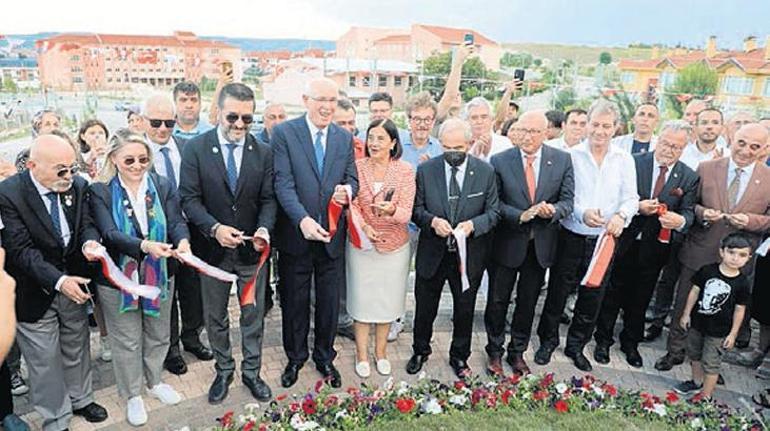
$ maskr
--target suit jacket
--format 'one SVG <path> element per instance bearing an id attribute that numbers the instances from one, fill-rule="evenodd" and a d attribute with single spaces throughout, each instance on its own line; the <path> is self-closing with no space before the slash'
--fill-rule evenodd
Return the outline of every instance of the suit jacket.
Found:
<path id="1" fill-rule="evenodd" d="M 677 243 L 682 242 L 695 220 L 694 209 L 697 199 L 699 180 L 698 175 L 681 161 L 677 161 L 674 165 L 658 198 L 658 202 L 666 204 L 669 211 L 673 211 L 685 218 L 685 226 L 679 231 L 671 229 L 671 243 Z M 629 248 L 641 233 L 641 241 L 656 242 L 661 228 L 657 214 L 648 216 L 638 213 L 633 218 L 628 228 L 624 230 L 620 240 L 620 247 L 621 253 Z M 641 153 L 634 156 L 637 182 L 637 191 L 641 200 L 651 199 L 653 183 L 653 164 L 655 163 L 654 152 Z"/>
<path id="2" fill-rule="evenodd" d="M 354 160 L 352 134 L 334 124 L 329 124 L 324 158 L 323 176 L 319 171 L 316 161 L 313 142 L 305 115 L 297 118 L 283 122 L 273 128 L 271 138 L 275 168 L 275 184 L 276 196 L 281 208 L 276 225 L 276 243 L 281 252 L 297 256 L 309 252 L 310 242 L 304 238 L 299 227 L 301 220 L 307 216 L 311 217 L 325 229 L 329 227 L 327 207 L 337 185 L 344 184 L 351 185 L 354 197 L 358 190 L 358 181 Z M 341 257 L 345 251 L 346 225 L 344 214 L 338 226 L 338 231 L 329 243 L 324 245 L 326 252 L 332 258 Z"/>
<path id="3" fill-rule="evenodd" d="M 611 144 L 616 146 L 626 152 L 631 153 L 633 145 L 634 137 L 633 133 L 612 138 Z M 658 138 L 657 136 L 653 135 L 650 142 L 648 152 L 654 151 Z"/>
<path id="4" fill-rule="evenodd" d="M 546 202 L 555 206 L 556 213 L 550 220 L 537 217 L 527 223 L 520 223 L 521 214 L 534 204 L 530 201 L 521 151 L 517 146 L 491 157 L 491 163 L 495 170 L 500 201 L 500 213 L 501 219 L 495 231 L 493 261 L 511 268 L 516 268 L 522 265 L 526 256 L 530 235 L 534 235 L 536 257 L 541 266 L 547 268 L 553 265 L 555 259 L 560 220 L 573 212 L 574 186 L 574 174 L 570 155 L 566 152 L 544 145 L 541 152 L 538 180 L 535 195 L 535 203 Z"/>
<path id="5" fill-rule="evenodd" d="M 492 240 L 488 236 L 497 223 L 499 215 L 499 201 L 495 173 L 491 165 L 468 154 L 464 178 L 458 206 L 458 221 L 472 220 L 475 229 L 467 241 L 467 273 L 470 280 L 481 277 L 486 266 L 488 250 Z M 438 236 L 430 225 L 435 216 L 450 221 L 445 160 L 441 157 L 435 157 L 417 166 L 417 189 L 413 210 L 412 221 L 421 228 L 416 258 L 416 271 L 420 277 L 429 278 L 434 276 L 447 250 L 447 239 Z"/>
<path id="6" fill-rule="evenodd" d="M 273 163 L 271 150 L 267 145 L 261 144 L 250 134 L 246 134 L 235 194 L 231 192 L 227 182 L 227 174 L 223 155 L 218 136 L 217 127 L 191 140 L 185 145 L 182 158 L 179 191 L 183 210 L 188 220 L 197 230 L 198 235 L 192 235 L 195 253 L 211 265 L 218 265 L 224 258 L 225 250 L 211 234 L 212 227 L 217 223 L 233 227 L 251 236 L 259 227 L 265 227 L 272 237 L 276 213 L 276 204 L 273 188 Z M 240 262 L 246 264 L 256 263 L 259 256 L 249 242 L 237 248 Z"/>
<path id="7" fill-rule="evenodd" d="M 2 242 L 7 254 L 6 265 L 8 272 L 17 280 L 16 307 L 17 319 L 21 322 L 36 322 L 43 316 L 58 293 L 54 287 L 63 275 L 90 277 L 95 266 L 88 264 L 81 251 L 82 245 L 89 240 L 99 240 L 99 235 L 94 226 L 88 210 L 87 195 L 88 181 L 78 176 L 74 177 L 71 189 L 62 194 L 62 206 L 71 234 L 69 244 L 65 247 L 55 232 L 49 213 L 32 180 L 28 170 L 11 177 L 0 183 L 0 212 L 5 227 L 2 231 Z"/>
<path id="8" fill-rule="evenodd" d="M 730 157 L 702 162 L 699 166 L 697 172 L 701 179 L 699 185 L 699 199 L 695 207 L 695 222 L 679 256 L 683 265 L 696 270 L 706 264 L 719 261 L 719 241 L 728 234 L 739 230 L 722 220 L 710 224 L 703 220 L 703 214 L 706 208 L 717 209 L 727 213 L 746 213 L 749 218 L 748 225 L 741 231 L 749 236 L 755 246 L 760 242 L 763 233 L 770 228 L 770 193 L 767 193 L 767 188 L 770 184 L 770 168 L 760 162 L 756 164 L 746 189 L 734 209 L 729 208 L 727 193 L 727 173 Z"/>
<path id="9" fill-rule="evenodd" d="M 121 255 L 127 255 L 141 262 L 145 255 L 141 250 L 141 241 L 148 238 L 141 236 L 141 229 L 135 214 L 131 214 L 130 218 L 139 237 L 130 236 L 120 231 L 116 225 L 112 215 L 112 192 L 109 184 L 97 182 L 90 185 L 90 211 L 95 224 L 101 236 L 102 243 L 116 263 Z M 155 173 L 149 173 L 150 177 L 156 187 L 166 219 L 167 229 L 167 238 L 163 241 L 172 243 L 176 247 L 182 239 L 189 239 L 189 232 L 182 213 L 179 197 L 177 191 L 172 189 L 171 183 L 165 178 Z M 176 259 L 167 259 L 169 276 L 173 275 L 178 267 Z M 105 285 L 112 285 L 105 279 L 101 277 L 100 282 Z"/>

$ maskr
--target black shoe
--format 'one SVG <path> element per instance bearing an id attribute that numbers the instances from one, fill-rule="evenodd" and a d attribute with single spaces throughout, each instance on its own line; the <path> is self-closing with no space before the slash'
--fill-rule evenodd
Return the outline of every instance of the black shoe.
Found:
<path id="1" fill-rule="evenodd" d="M 590 362 L 584 355 L 582 352 L 565 352 L 565 356 L 566 356 L 572 360 L 576 368 L 584 372 L 588 372 L 592 371 L 592 366 Z"/>
<path id="2" fill-rule="evenodd" d="M 689 380 L 681 382 L 674 387 L 674 391 L 681 395 L 691 395 L 696 393 L 702 389 L 703 385 L 701 384 L 697 384 L 692 380 Z"/>
<path id="3" fill-rule="evenodd" d="M 568 325 L 571 323 L 571 319 L 567 314 L 566 312 L 563 312 L 560 318 L 560 322 L 559 323 L 563 325 Z"/>
<path id="4" fill-rule="evenodd" d="M 471 376 L 471 370 L 466 361 L 464 360 L 454 358 L 450 358 L 449 363 L 457 377 L 461 380 Z"/>
<path id="5" fill-rule="evenodd" d="M 93 402 L 82 408 L 78 409 L 74 409 L 72 413 L 77 416 L 81 416 L 85 421 L 92 423 L 97 423 L 105 421 L 108 417 L 108 414 L 105 408 Z"/>
<path id="6" fill-rule="evenodd" d="M 750 341 L 748 340 L 744 341 L 736 341 L 734 347 L 737 349 L 741 350 L 746 349 L 749 347 Z"/>
<path id="7" fill-rule="evenodd" d="M 621 346 L 621 351 L 625 354 L 627 363 L 631 366 L 635 368 L 643 368 L 643 360 L 641 355 L 636 347 L 630 347 L 632 346 L 625 347 Z"/>
<path id="8" fill-rule="evenodd" d="M 643 337 L 643 342 L 651 342 L 655 340 L 661 336 L 663 330 L 662 327 L 657 326 L 655 325 L 651 325 L 647 330 L 644 336 Z"/>
<path id="9" fill-rule="evenodd" d="M 288 388 L 294 385 L 298 379 L 298 374 L 300 369 L 302 368 L 303 364 L 289 363 L 285 368 L 281 376 L 281 384 L 283 388 Z"/>
<path id="10" fill-rule="evenodd" d="M 409 360 L 406 366 L 406 372 L 411 375 L 417 374 L 421 370 L 423 365 L 428 359 L 428 355 L 413 354 Z"/>
<path id="11" fill-rule="evenodd" d="M 194 355 L 198 359 L 202 361 L 209 361 L 214 358 L 213 353 L 211 349 L 207 348 L 201 344 L 196 344 L 198 345 L 186 346 L 185 345 L 184 350 Z"/>
<path id="12" fill-rule="evenodd" d="M 719 375 L 718 373 L 717 385 L 725 385 L 725 381 L 721 373 Z"/>
<path id="13" fill-rule="evenodd" d="M 229 390 L 229 386 L 233 380 L 233 375 L 231 374 L 228 375 L 216 374 L 216 376 L 210 387 L 208 394 L 208 402 L 213 405 L 219 404 L 227 397 Z"/>
<path id="14" fill-rule="evenodd" d="M 541 365 L 546 365 L 550 362 L 552 354 L 555 349 L 545 345 L 541 345 L 536 352 L 534 359 L 536 364 Z"/>
<path id="15" fill-rule="evenodd" d="M 186 364 L 184 360 L 181 356 L 175 356 L 170 358 L 166 358 L 164 362 L 164 368 L 173 374 L 178 375 L 182 375 L 188 372 Z"/>
<path id="16" fill-rule="evenodd" d="M 684 361 L 684 357 L 675 357 L 668 353 L 660 358 L 655 364 L 655 369 L 661 371 L 667 371 L 672 370 L 673 366 L 682 364 Z"/>
<path id="17" fill-rule="evenodd" d="M 597 363 L 604 364 L 609 364 L 610 360 L 609 351 L 610 346 L 606 344 L 601 343 L 597 343 L 594 352 L 594 358 Z"/>
<path id="18" fill-rule="evenodd" d="M 341 388 L 341 377 L 339 372 L 333 364 L 329 363 L 328 364 L 316 365 L 316 369 L 320 372 L 326 381 L 334 388 Z"/>
<path id="19" fill-rule="evenodd" d="M 347 338 L 351 340 L 355 341 L 355 337 L 354 332 L 352 326 L 347 326 L 345 327 L 338 327 L 337 330 L 337 335 L 340 336 Z"/>
<path id="20" fill-rule="evenodd" d="M 269 401 L 272 397 L 272 393 L 270 387 L 259 377 L 251 378 L 243 377 L 242 380 L 243 384 L 249 389 L 251 393 L 254 398 L 261 402 L 265 402 Z"/>

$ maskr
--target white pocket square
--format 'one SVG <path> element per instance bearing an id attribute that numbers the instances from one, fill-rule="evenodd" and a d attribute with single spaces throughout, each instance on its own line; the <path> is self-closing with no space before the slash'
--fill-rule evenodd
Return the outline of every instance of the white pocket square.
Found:
<path id="1" fill-rule="evenodd" d="M 467 199 L 468 198 L 472 198 L 481 196 L 485 196 L 484 195 L 485 194 L 482 192 L 477 193 L 468 195 Z"/>

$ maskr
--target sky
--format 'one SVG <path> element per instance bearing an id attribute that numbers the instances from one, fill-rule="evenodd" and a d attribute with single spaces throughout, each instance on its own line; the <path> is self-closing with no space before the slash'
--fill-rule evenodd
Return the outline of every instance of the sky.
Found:
<path id="1" fill-rule="evenodd" d="M 640 42 L 673 45 L 702 46 L 710 35 L 717 35 L 719 46 L 739 48 L 745 36 L 756 35 L 763 46 L 770 33 L 770 0 L 481 0 L 469 1 L 447 0 L 276 0 L 227 0 L 223 1 L 171 0 L 38 0 L 25 7 L 6 8 L 0 15 L 0 34 L 25 34 L 49 31 L 77 31 L 119 34 L 142 34 L 165 35 L 175 30 L 189 30 L 201 35 L 262 38 L 336 39 L 352 26 L 364 26 L 406 28 L 415 23 L 471 28 L 499 42 L 533 42 L 619 46 Z M 24 0 L 4 0 L 24 6 Z"/>

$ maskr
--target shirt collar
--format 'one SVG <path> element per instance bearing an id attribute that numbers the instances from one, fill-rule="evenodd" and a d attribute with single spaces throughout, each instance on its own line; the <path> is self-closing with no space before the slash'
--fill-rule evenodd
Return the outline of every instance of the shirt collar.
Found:
<path id="1" fill-rule="evenodd" d="M 742 168 L 742 174 L 748 175 L 742 178 L 750 178 L 753 173 L 753 170 L 756 164 L 757 163 L 754 163 Z M 730 156 L 728 170 L 728 175 L 734 174 L 736 169 L 738 167 L 734 162 L 732 158 Z"/>
<path id="2" fill-rule="evenodd" d="M 535 154 L 534 153 L 535 161 L 536 161 L 540 159 L 542 155 L 542 144 L 541 146 Z M 526 163 L 528 155 L 523 151 L 521 151 L 522 160 L 523 160 L 526 165 Z"/>
<path id="3" fill-rule="evenodd" d="M 146 141 L 150 147 L 153 153 L 159 152 L 163 148 L 169 148 L 169 152 L 174 152 L 177 150 L 175 141 L 173 135 L 172 135 L 167 143 L 162 145 L 157 143 L 146 137 Z"/>
<path id="4" fill-rule="evenodd" d="M 466 155 L 465 159 L 462 164 L 458 166 L 458 171 L 460 172 L 464 172 L 467 166 L 469 158 L 471 157 L 470 155 Z M 452 166 L 448 164 L 445 160 L 444 162 L 445 170 L 451 171 Z"/>
<path id="5" fill-rule="evenodd" d="M 139 185 L 136 198 L 145 195 L 148 189 L 147 179 L 149 174 L 145 173 L 142 178 Z M 127 186 L 124 182 L 121 175 L 118 172 L 117 176 L 120 184 L 126 192 L 129 197 L 134 198 L 131 195 Z"/>
<path id="6" fill-rule="evenodd" d="M 321 132 L 324 138 L 325 137 L 328 131 L 328 126 L 322 129 L 320 129 L 311 122 L 308 115 L 306 113 L 305 117 L 306 125 L 307 123 L 311 136 L 312 139 L 315 140 L 315 136 L 320 130 Z"/>
<path id="7" fill-rule="evenodd" d="M 35 179 L 35 178 L 31 171 L 29 171 L 29 175 L 36 189 L 40 196 L 44 197 L 49 193 L 54 192 L 40 183 Z"/>
<path id="8" fill-rule="evenodd" d="M 225 137 L 222 131 L 221 127 L 217 127 L 217 134 L 219 141 L 220 146 L 225 146 L 229 144 L 234 144 L 237 146 L 243 146 L 245 142 L 245 136 L 244 134 L 244 138 L 238 141 L 234 142 L 229 142 Z"/>

